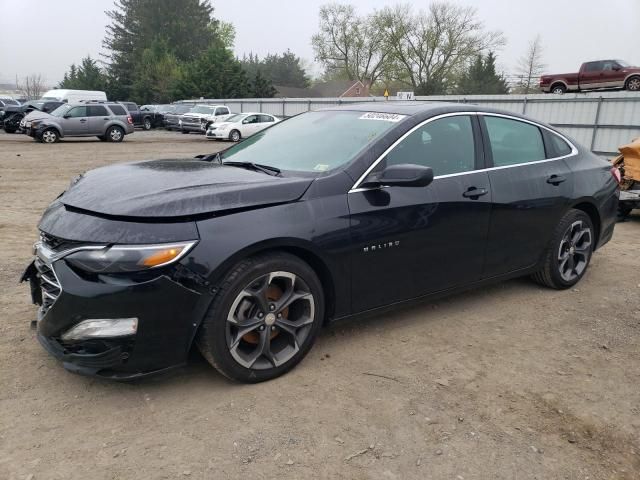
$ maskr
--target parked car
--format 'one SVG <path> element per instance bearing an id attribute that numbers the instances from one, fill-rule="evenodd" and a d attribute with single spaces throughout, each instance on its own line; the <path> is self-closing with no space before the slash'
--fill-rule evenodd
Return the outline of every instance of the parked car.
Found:
<path id="1" fill-rule="evenodd" d="M 105 92 L 101 91 L 77 90 L 65 89 L 53 89 L 46 92 L 42 95 L 42 99 L 59 101 L 69 103 L 84 101 L 107 101 L 107 97 Z"/>
<path id="2" fill-rule="evenodd" d="M 146 130 L 150 130 L 151 128 L 155 128 L 162 125 L 162 115 L 160 115 L 155 112 L 145 109 L 139 108 L 137 104 L 133 102 L 118 102 L 124 105 L 132 119 L 135 127 L 140 127 Z"/>
<path id="3" fill-rule="evenodd" d="M 21 131 L 20 123 L 28 114 L 35 111 L 39 112 L 48 113 L 63 105 L 64 102 L 43 100 L 36 100 L 34 101 L 28 101 L 20 106 L 10 107 L 6 107 L 5 111 L 0 113 L 0 121 L 7 133 L 15 133 Z"/>
<path id="4" fill-rule="evenodd" d="M 205 133 L 208 127 L 215 123 L 224 121 L 231 116 L 229 108 L 223 105 L 196 105 L 187 113 L 183 114 L 179 120 L 180 130 L 186 134 L 192 132 Z"/>
<path id="5" fill-rule="evenodd" d="M 514 114 L 467 104 L 388 103 L 339 106 L 301 114 L 260 132 L 220 153 L 189 159 L 115 164 L 85 173 L 46 209 L 38 227 L 41 232 L 35 258 L 22 277 L 30 282 L 34 302 L 40 305 L 36 334 L 47 350 L 75 372 L 119 379 L 132 378 L 186 363 L 191 346 L 197 346 L 208 361 L 226 376 L 246 383 L 272 379 L 291 369 L 307 354 L 325 321 L 398 307 L 403 302 L 426 299 L 523 275 L 532 275 L 537 282 L 555 289 L 570 289 L 584 276 L 594 251 L 612 239 L 618 202 L 617 169 L 553 128 Z"/>
<path id="6" fill-rule="evenodd" d="M 180 126 L 179 121 L 182 115 L 189 112 L 193 109 L 193 105 L 187 104 L 174 104 L 171 112 L 164 113 L 163 118 L 164 123 L 164 127 L 168 130 L 173 131 L 173 130 L 180 131 Z"/>
<path id="7" fill-rule="evenodd" d="M 5 97 L 0 97 L 0 128 L 4 127 L 3 126 L 3 121 L 6 114 L 7 108 L 9 111 L 20 106 L 19 102 L 11 98 Z"/>
<path id="8" fill-rule="evenodd" d="M 577 91 L 606 88 L 625 89 L 631 91 L 640 91 L 640 67 L 633 67 L 623 60 L 602 60 L 583 63 L 578 73 L 554 74 L 540 76 L 540 89 L 546 93 L 562 94 L 568 91 Z"/>
<path id="9" fill-rule="evenodd" d="M 230 140 L 236 142 L 243 138 L 248 137 L 280 121 L 277 117 L 267 114 L 248 112 L 249 113 L 236 114 L 228 118 L 223 122 L 211 124 L 206 131 L 206 138 L 210 140 Z"/>
<path id="10" fill-rule="evenodd" d="M 56 143 L 60 138 L 69 137 L 79 137 L 96 136 L 102 141 L 121 142 L 125 135 L 133 133 L 134 129 L 132 118 L 127 112 L 123 105 L 113 102 L 79 102 L 65 104 L 59 107 L 48 115 L 29 117 L 24 118 L 26 133 L 35 139 L 44 143 Z"/>

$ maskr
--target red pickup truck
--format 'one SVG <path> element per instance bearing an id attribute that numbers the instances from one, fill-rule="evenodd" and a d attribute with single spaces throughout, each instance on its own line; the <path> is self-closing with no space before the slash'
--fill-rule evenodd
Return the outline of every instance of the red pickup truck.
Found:
<path id="1" fill-rule="evenodd" d="M 627 62 L 620 60 L 602 60 L 583 63 L 578 73 L 544 75 L 540 77 L 540 89 L 546 93 L 562 94 L 568 91 L 579 91 L 592 89 L 609 88 L 625 89 L 631 91 L 640 91 L 640 67 L 632 67 Z"/>

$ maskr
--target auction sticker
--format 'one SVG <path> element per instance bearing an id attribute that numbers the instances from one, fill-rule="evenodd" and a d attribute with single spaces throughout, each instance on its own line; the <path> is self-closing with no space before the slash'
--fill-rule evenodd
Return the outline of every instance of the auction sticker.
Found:
<path id="1" fill-rule="evenodd" d="M 399 122 L 407 116 L 405 115 L 389 113 L 369 112 L 362 115 L 359 119 L 364 120 L 378 120 L 392 122 Z"/>

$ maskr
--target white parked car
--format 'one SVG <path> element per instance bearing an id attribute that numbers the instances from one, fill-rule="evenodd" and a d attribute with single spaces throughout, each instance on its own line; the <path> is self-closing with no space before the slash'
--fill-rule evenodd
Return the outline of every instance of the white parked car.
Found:
<path id="1" fill-rule="evenodd" d="M 210 105 L 204 104 L 195 106 L 187 113 L 180 116 L 178 123 L 182 133 L 196 132 L 200 133 L 204 133 L 210 124 L 226 121 L 232 114 L 227 106 L 221 105 Z"/>
<path id="2" fill-rule="evenodd" d="M 226 119 L 226 121 L 213 124 L 209 126 L 206 132 L 206 138 L 212 140 L 230 140 L 236 142 L 243 138 L 248 137 L 280 121 L 277 117 L 268 114 L 252 112 L 236 114 Z"/>

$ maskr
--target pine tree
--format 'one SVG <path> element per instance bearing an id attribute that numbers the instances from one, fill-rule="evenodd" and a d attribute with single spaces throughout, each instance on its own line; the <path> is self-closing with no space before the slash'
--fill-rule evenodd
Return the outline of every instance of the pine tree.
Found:
<path id="1" fill-rule="evenodd" d="M 260 69 L 258 69 L 254 78 L 252 86 L 252 94 L 251 94 L 253 98 L 272 98 L 277 92 L 270 81 L 267 78 L 263 77 Z"/>
<path id="2" fill-rule="evenodd" d="M 164 41 L 158 40 L 152 47 L 144 50 L 142 56 L 140 63 L 136 66 L 135 73 L 135 78 L 132 87 L 131 94 L 131 98 L 141 104 L 145 104 L 150 103 L 155 104 L 169 103 L 173 98 L 173 92 L 182 75 L 182 70 L 175 56 L 172 54 Z"/>
<path id="3" fill-rule="evenodd" d="M 95 90 L 104 91 L 107 85 L 107 77 L 95 60 L 88 56 L 81 60 L 80 66 L 71 65 L 69 71 L 64 74 L 63 80 L 59 83 L 58 87 L 62 88 L 86 90 Z"/>
<path id="4" fill-rule="evenodd" d="M 461 94 L 505 94 L 509 92 L 508 86 L 504 77 L 502 74 L 497 74 L 495 63 L 496 58 L 492 51 L 485 56 L 477 55 L 473 61 L 462 75 L 458 81 L 456 93 Z"/>
<path id="5" fill-rule="evenodd" d="M 180 62 L 188 62 L 193 60 L 203 51 L 210 47 L 218 35 L 221 24 L 212 17 L 213 9 L 209 0 L 116 0 L 115 9 L 106 12 L 112 22 L 107 27 L 103 45 L 108 51 L 107 57 L 112 95 L 119 99 L 129 99 L 135 80 L 136 66 L 140 64 L 145 50 L 152 49 L 158 36 L 162 36 L 170 53 Z M 227 31 L 225 23 L 225 36 L 232 39 L 232 32 Z"/>

